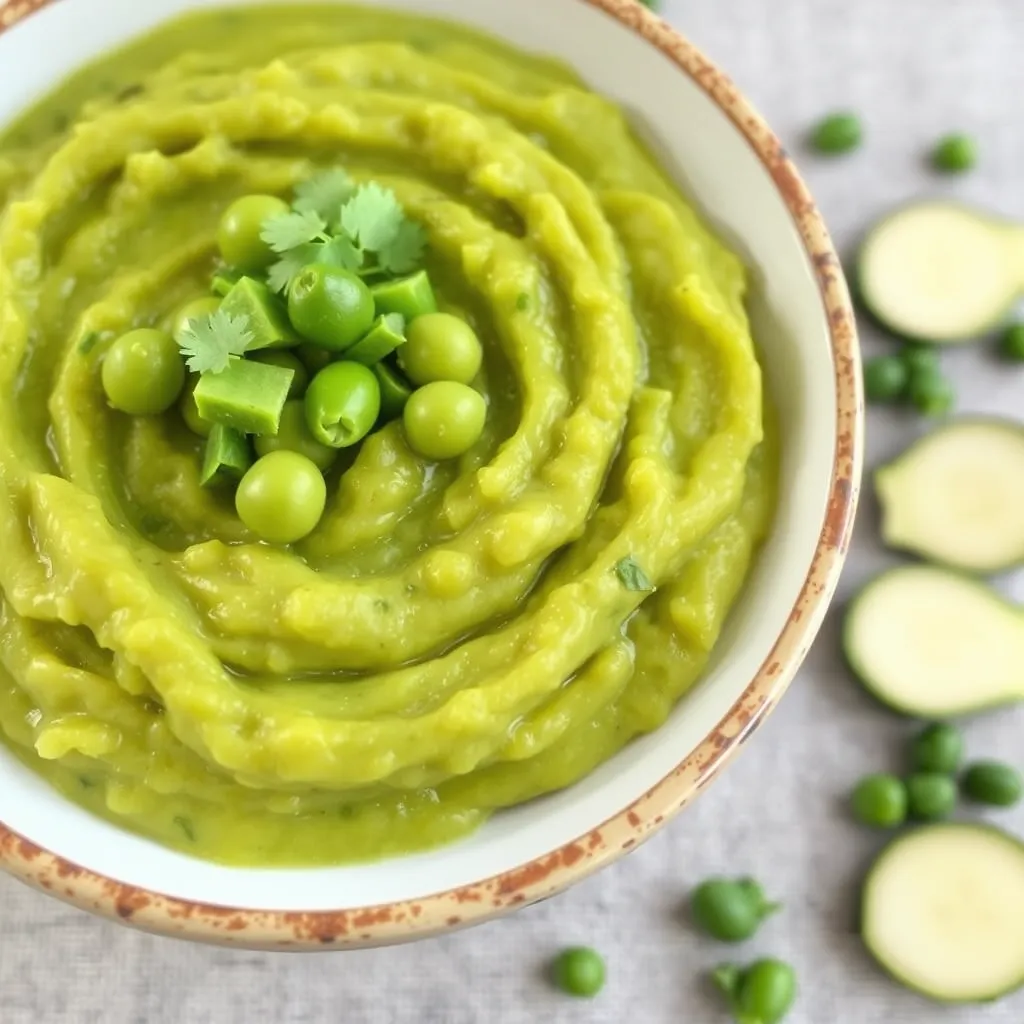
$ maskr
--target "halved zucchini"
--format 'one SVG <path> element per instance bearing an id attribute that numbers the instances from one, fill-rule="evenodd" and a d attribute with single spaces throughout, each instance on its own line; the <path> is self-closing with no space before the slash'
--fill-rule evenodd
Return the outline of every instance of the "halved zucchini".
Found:
<path id="1" fill-rule="evenodd" d="M 1024 985 L 1024 847 L 1018 839 L 996 828 L 970 823 L 946 823 L 917 829 L 895 840 L 880 854 L 869 872 L 862 895 L 862 935 L 865 946 L 882 967 L 899 982 L 937 1001 L 948 1003 L 988 1002 L 1009 994 Z"/>
<path id="2" fill-rule="evenodd" d="M 946 719 L 1024 700 L 1024 614 L 990 587 L 959 573 L 933 566 L 909 565 L 886 572 L 867 585 L 847 608 L 842 642 L 847 661 L 864 686 L 878 699 L 898 712 L 926 719 Z"/>
<path id="3" fill-rule="evenodd" d="M 882 509 L 882 537 L 885 544 L 971 573 L 990 574 L 1024 563 L 1024 427 L 1014 421 L 994 419 L 957 419 L 917 441 L 892 462 L 875 472 L 875 487 Z"/>
<path id="4" fill-rule="evenodd" d="M 866 307 L 884 326 L 902 337 L 937 343 L 953 343 L 975 339 L 1002 323 L 1024 290 L 1024 227 L 996 218 L 973 207 L 944 200 L 926 200 L 908 205 L 878 221 L 866 236 L 858 257 L 858 291 Z"/>

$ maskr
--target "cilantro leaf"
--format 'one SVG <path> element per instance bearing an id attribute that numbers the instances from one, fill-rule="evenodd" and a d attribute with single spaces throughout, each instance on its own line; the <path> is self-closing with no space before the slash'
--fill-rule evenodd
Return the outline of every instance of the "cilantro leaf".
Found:
<path id="1" fill-rule="evenodd" d="M 233 360 L 242 356 L 254 339 L 246 317 L 236 317 L 219 310 L 205 317 L 190 320 L 186 328 L 178 335 L 178 343 L 191 371 L 199 373 L 218 373 L 227 369 Z"/>
<path id="2" fill-rule="evenodd" d="M 381 269 L 392 274 L 402 274 L 414 270 L 421 262 L 427 239 L 425 230 L 417 223 L 405 219 L 401 225 L 393 241 L 378 252 L 378 259 Z"/>
<path id="3" fill-rule="evenodd" d="M 292 208 L 299 213 L 312 212 L 317 214 L 329 223 L 334 222 L 339 215 L 341 207 L 354 195 L 356 187 L 347 173 L 341 167 L 320 173 L 312 178 L 297 185 L 295 189 L 296 198 Z"/>
<path id="4" fill-rule="evenodd" d="M 308 210 L 303 212 L 294 212 L 283 214 L 270 218 L 263 224 L 260 236 L 276 253 L 283 253 L 316 240 L 326 240 L 327 223 L 317 212 Z"/>
<path id="5" fill-rule="evenodd" d="M 341 212 L 341 227 L 353 242 L 365 251 L 378 252 L 395 242 L 405 219 L 404 212 L 393 192 L 372 181 L 360 186 L 351 199 L 346 203 Z"/>
<path id="6" fill-rule="evenodd" d="M 316 262 L 341 267 L 350 271 L 357 271 L 363 264 L 363 252 L 355 246 L 349 238 L 343 235 L 339 235 L 334 237 L 320 248 L 316 256 Z"/>
<path id="7" fill-rule="evenodd" d="M 615 566 L 615 571 L 621 583 L 627 590 L 641 592 L 649 592 L 654 590 L 653 585 L 644 571 L 632 556 L 627 556 L 619 561 Z"/>
<path id="8" fill-rule="evenodd" d="M 279 293 L 286 290 L 294 278 L 306 265 L 318 261 L 320 252 L 325 248 L 324 243 L 315 242 L 301 245 L 287 252 L 268 269 L 268 285 L 272 291 Z"/>

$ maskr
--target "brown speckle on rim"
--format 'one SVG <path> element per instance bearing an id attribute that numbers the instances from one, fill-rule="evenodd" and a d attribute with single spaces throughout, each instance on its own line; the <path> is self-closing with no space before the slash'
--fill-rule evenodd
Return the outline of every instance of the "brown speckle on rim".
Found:
<path id="1" fill-rule="evenodd" d="M 214 906 L 147 892 L 97 875 L 36 846 L 0 823 L 0 867 L 39 889 L 54 888 L 78 906 L 153 932 L 264 949 L 347 948 L 400 941 L 486 920 L 516 907 L 548 898 L 639 845 L 690 802 L 753 733 L 782 696 L 807 652 L 821 618 L 820 607 L 835 590 L 849 540 L 859 492 L 863 447 L 863 399 L 855 320 L 839 261 L 812 198 L 779 141 L 729 79 L 684 37 L 633 0 L 571 0 L 604 13 L 647 41 L 707 93 L 740 132 L 772 178 L 789 211 L 818 284 L 835 366 L 836 448 L 829 498 L 814 558 L 786 627 L 742 696 L 709 736 L 649 792 L 580 839 L 501 875 L 411 902 L 316 913 L 269 912 Z M 0 0 L 1 32 L 54 0 Z M 350 916 L 366 923 L 349 928 Z"/>

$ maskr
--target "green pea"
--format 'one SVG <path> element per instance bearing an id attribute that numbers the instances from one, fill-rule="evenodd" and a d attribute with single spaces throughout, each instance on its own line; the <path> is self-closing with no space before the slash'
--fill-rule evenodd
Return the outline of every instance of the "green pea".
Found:
<path id="1" fill-rule="evenodd" d="M 912 371 L 908 388 L 908 396 L 911 402 L 920 413 L 927 416 L 941 416 L 949 412 L 955 404 L 955 391 L 951 382 L 938 369 Z"/>
<path id="2" fill-rule="evenodd" d="M 845 153 L 854 150 L 861 144 L 863 132 L 861 122 L 853 113 L 839 112 L 822 119 L 813 129 L 811 135 L 811 143 L 820 153 L 834 155 Z"/>
<path id="3" fill-rule="evenodd" d="M 856 819 L 866 825 L 878 828 L 894 828 L 903 824 L 906 819 L 908 811 L 908 797 L 906 785 L 898 777 L 888 774 L 875 774 L 864 777 L 855 787 L 851 800 L 851 808 Z"/>
<path id="4" fill-rule="evenodd" d="M 888 355 L 874 358 L 867 361 L 864 367 L 864 377 L 865 393 L 868 401 L 878 403 L 892 402 L 903 396 L 909 379 L 909 371 L 903 360 L 897 356 Z"/>
<path id="5" fill-rule="evenodd" d="M 307 342 L 300 345 L 294 350 L 311 375 L 322 369 L 332 361 L 333 353 L 319 346 Z"/>
<path id="6" fill-rule="evenodd" d="M 267 195 L 247 195 L 233 202 L 223 214 L 218 231 L 218 244 L 222 258 L 227 265 L 246 271 L 259 271 L 270 265 L 278 257 L 260 235 L 265 221 L 289 212 L 289 206 L 278 197 Z"/>
<path id="7" fill-rule="evenodd" d="M 374 301 L 369 289 L 360 277 L 339 267 L 311 263 L 294 278 L 288 294 L 288 313 L 293 326 L 306 339 L 326 349 L 338 352 L 354 344 L 370 329 L 375 317 Z"/>
<path id="8" fill-rule="evenodd" d="M 752 936 L 765 918 L 778 910 L 780 905 L 767 900 L 761 887 L 751 879 L 732 880 L 716 878 L 705 881 L 694 890 L 691 896 L 691 913 L 696 924 L 705 932 L 720 941 L 735 942 L 744 940 Z"/>
<path id="9" fill-rule="evenodd" d="M 429 383 L 415 391 L 406 403 L 403 413 L 403 420 L 409 445 L 424 458 L 436 460 L 455 458 L 467 452 L 481 437 L 484 429 L 487 411 L 486 403 L 480 394 L 466 385 L 448 381 Z"/>
<path id="10" fill-rule="evenodd" d="M 554 961 L 552 972 L 555 984 L 565 992 L 576 997 L 593 998 L 604 986 L 606 974 L 604 959 L 594 950 L 587 947 L 575 947 L 564 950 Z"/>
<path id="11" fill-rule="evenodd" d="M 444 313 L 430 313 L 418 317 L 409 324 L 406 330 L 406 343 L 399 351 L 398 361 L 409 380 L 418 386 L 437 381 L 454 381 L 468 385 L 476 376 L 482 364 L 483 352 L 480 341 L 472 327 L 459 317 Z"/>
<path id="12" fill-rule="evenodd" d="M 258 351 L 247 353 L 247 359 L 292 370 L 294 375 L 288 394 L 289 398 L 302 397 L 309 383 L 310 375 L 306 366 L 293 352 L 283 349 L 264 349 Z"/>
<path id="13" fill-rule="evenodd" d="M 334 448 L 348 447 L 355 444 L 368 434 L 375 424 L 380 411 L 381 394 L 378 381 L 371 369 L 359 363 L 340 361 L 329 365 L 315 375 L 305 395 L 305 410 L 306 420 L 313 437 L 324 445 Z"/>
<path id="14" fill-rule="evenodd" d="M 1001 807 L 1011 807 L 1020 801 L 1024 787 L 1021 774 L 1015 767 L 1001 762 L 991 761 L 980 761 L 970 765 L 964 774 L 961 783 L 964 794 L 971 800 L 978 803 Z"/>
<path id="15" fill-rule="evenodd" d="M 791 966 L 777 959 L 766 958 L 757 961 L 744 968 L 732 964 L 720 965 L 712 974 L 712 980 L 728 999 L 731 1012 L 739 1024 L 779 1024 L 793 1007 L 797 994 L 797 982 L 795 972 Z"/>
<path id="16" fill-rule="evenodd" d="M 408 400 L 412 393 L 412 389 L 402 376 L 385 362 L 379 362 L 372 367 L 374 373 L 378 380 L 381 391 L 381 416 L 388 421 L 400 417 Z"/>
<path id="17" fill-rule="evenodd" d="M 935 723 L 925 727 L 914 739 L 912 745 L 912 759 L 915 770 L 919 771 L 952 774 L 958 770 L 963 754 L 964 744 L 962 735 L 956 727 L 945 723 Z"/>
<path id="18" fill-rule="evenodd" d="M 978 150 L 976 142 L 970 137 L 961 133 L 953 133 L 939 140 L 932 152 L 931 160 L 934 167 L 938 170 L 948 173 L 963 173 L 970 170 L 976 165 L 978 158 Z"/>
<path id="19" fill-rule="evenodd" d="M 941 366 L 938 352 L 933 345 L 921 343 L 908 343 L 903 347 L 900 357 L 909 374 L 938 372 Z"/>
<path id="20" fill-rule="evenodd" d="M 306 418 L 304 401 L 300 399 L 293 399 L 286 402 L 282 411 L 277 435 L 257 435 L 254 439 L 254 446 L 258 456 L 264 456 L 273 451 L 282 450 L 297 452 L 310 460 L 322 471 L 328 470 L 335 462 L 339 453 L 338 449 L 320 443 L 311 433 Z"/>
<path id="21" fill-rule="evenodd" d="M 326 486 L 321 472 L 311 460 L 296 452 L 278 449 L 257 460 L 241 479 L 235 495 L 236 509 L 240 519 L 246 526 L 265 541 L 276 544 L 291 544 L 308 535 L 317 525 L 323 513 L 326 501 Z"/>
<path id="22" fill-rule="evenodd" d="M 202 320 L 218 310 L 220 306 L 220 299 L 214 296 L 202 296 L 187 303 L 174 312 L 171 322 L 171 333 L 175 341 L 180 345 L 182 334 L 192 320 Z"/>
<path id="23" fill-rule="evenodd" d="M 201 417 L 194 396 L 194 390 L 200 379 L 198 373 L 190 376 L 181 396 L 180 409 L 182 417 L 187 427 L 194 433 L 202 437 L 208 437 L 212 429 L 213 423 Z"/>
<path id="24" fill-rule="evenodd" d="M 1011 325 L 1003 334 L 1000 341 L 1000 351 L 1005 358 L 1012 361 L 1024 361 L 1024 322 Z"/>
<path id="25" fill-rule="evenodd" d="M 166 332 L 148 328 L 127 332 L 114 342 L 104 357 L 101 374 L 102 384 L 110 405 L 119 411 L 138 416 L 159 414 L 170 408 L 177 401 L 185 382 L 185 367 L 174 339 Z"/>
<path id="26" fill-rule="evenodd" d="M 955 781 L 947 775 L 934 772 L 917 772 L 910 775 L 906 780 L 908 810 L 911 818 L 920 821 L 934 821 L 946 818 L 951 814 L 955 807 L 957 799 L 957 789 Z"/>

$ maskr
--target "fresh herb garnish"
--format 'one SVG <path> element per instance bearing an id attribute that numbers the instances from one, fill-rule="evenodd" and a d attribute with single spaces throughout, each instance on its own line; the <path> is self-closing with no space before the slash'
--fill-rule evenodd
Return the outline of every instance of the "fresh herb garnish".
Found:
<path id="1" fill-rule="evenodd" d="M 219 310 L 206 317 L 191 320 L 178 338 L 179 346 L 191 371 L 197 373 L 220 373 L 227 369 L 234 359 L 241 357 L 254 339 L 245 318 L 232 316 Z"/>
<path id="2" fill-rule="evenodd" d="M 653 585 L 644 571 L 632 556 L 627 556 L 619 561 L 615 567 L 615 571 L 624 587 L 629 590 L 639 592 L 648 592 L 654 589 Z"/>
<path id="3" fill-rule="evenodd" d="M 292 207 L 299 212 L 313 211 L 330 224 L 338 217 L 340 209 L 354 194 L 356 187 L 347 173 L 339 168 L 324 172 L 296 186 L 295 190 L 296 198 Z"/>
<path id="4" fill-rule="evenodd" d="M 277 253 L 284 253 L 315 241 L 327 241 L 329 237 L 327 233 L 327 221 L 314 211 L 307 210 L 300 212 L 294 211 L 271 218 L 262 225 L 261 238 Z"/>
<path id="5" fill-rule="evenodd" d="M 375 274 L 399 275 L 414 270 L 422 259 L 427 236 L 421 226 L 409 220 L 394 193 L 374 181 L 355 187 L 344 170 L 336 169 L 322 174 L 298 186 L 291 212 L 269 219 L 263 226 L 260 237 L 281 257 L 268 271 L 268 284 L 276 292 L 284 291 L 302 268 L 312 263 L 323 263 L 366 275 Z"/>

